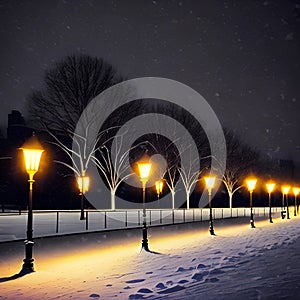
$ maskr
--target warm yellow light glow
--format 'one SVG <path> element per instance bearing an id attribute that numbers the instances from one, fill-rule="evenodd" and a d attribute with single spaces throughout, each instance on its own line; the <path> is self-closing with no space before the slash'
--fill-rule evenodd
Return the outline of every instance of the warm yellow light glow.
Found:
<path id="1" fill-rule="evenodd" d="M 294 187 L 293 190 L 294 195 L 297 196 L 299 194 L 300 190 L 300 188 Z"/>
<path id="2" fill-rule="evenodd" d="M 206 186 L 208 190 L 210 190 L 214 187 L 215 183 L 215 179 L 217 178 L 214 177 L 207 177 L 203 178 L 205 179 Z"/>
<path id="3" fill-rule="evenodd" d="M 23 152 L 25 162 L 25 166 L 26 170 L 30 177 L 30 180 L 32 180 L 33 176 L 38 170 L 41 157 L 41 156 L 44 151 L 36 136 L 33 135 L 33 136 L 28 139 L 22 146 L 20 149 L 24 151 Z"/>
<path id="4" fill-rule="evenodd" d="M 138 167 L 140 175 L 141 182 L 142 181 L 148 181 L 149 176 L 151 168 L 151 163 L 138 163 Z"/>
<path id="5" fill-rule="evenodd" d="M 41 157 L 43 150 L 29 149 L 23 149 L 23 151 L 25 162 L 25 166 L 27 173 L 36 173 L 38 170 Z"/>
<path id="6" fill-rule="evenodd" d="M 163 183 L 161 179 L 160 181 L 156 181 L 155 185 L 156 187 L 156 191 L 158 195 L 162 193 L 163 185 Z"/>
<path id="7" fill-rule="evenodd" d="M 284 194 L 288 194 L 290 189 L 290 186 L 282 186 L 282 193 Z"/>
<path id="8" fill-rule="evenodd" d="M 250 178 L 246 179 L 246 181 L 247 187 L 250 192 L 254 192 L 253 191 L 255 188 L 257 181 L 257 179 L 255 178 Z"/>
<path id="9" fill-rule="evenodd" d="M 89 177 L 87 176 L 78 176 L 77 179 L 78 186 L 80 191 L 80 193 L 84 194 L 84 193 L 88 192 L 89 186 Z"/>
<path id="10" fill-rule="evenodd" d="M 163 182 L 161 180 L 159 184 L 160 192 L 161 193 L 162 193 L 163 187 Z"/>
<path id="11" fill-rule="evenodd" d="M 269 194 L 272 193 L 273 189 L 274 191 L 275 183 L 269 182 L 271 183 L 267 183 L 266 186 L 267 190 Z"/>

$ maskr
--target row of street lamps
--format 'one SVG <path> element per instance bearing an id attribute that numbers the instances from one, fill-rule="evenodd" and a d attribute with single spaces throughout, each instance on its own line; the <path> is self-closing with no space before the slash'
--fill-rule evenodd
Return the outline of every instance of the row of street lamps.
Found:
<path id="1" fill-rule="evenodd" d="M 281 216 L 283 220 L 285 217 L 285 208 L 286 206 L 287 219 L 290 219 L 289 212 L 289 205 L 288 196 L 290 189 L 291 191 L 291 186 L 287 185 L 283 185 L 282 187 L 281 185 L 282 197 Z M 246 179 L 246 183 L 248 190 L 250 194 L 250 220 L 251 228 L 255 228 L 254 221 L 254 219 L 252 211 L 252 194 L 256 186 L 257 180 L 256 178 L 250 178 Z M 276 185 L 274 182 L 267 182 L 265 185 L 268 193 L 269 199 L 269 219 L 270 223 L 273 223 L 272 216 L 272 208 L 271 195 Z M 294 198 L 294 216 L 297 216 L 297 208 L 298 206 L 297 201 L 297 197 L 300 191 L 300 188 L 296 187 L 293 187 L 292 190 L 293 190 Z"/>
<path id="2" fill-rule="evenodd" d="M 38 170 L 41 157 L 44 150 L 34 134 L 19 148 L 23 151 L 26 170 L 29 175 L 29 197 L 28 208 L 27 231 L 27 238 L 25 241 L 25 257 L 23 261 L 22 272 L 34 272 L 34 267 L 32 253 L 32 249 L 34 244 L 33 240 L 32 217 L 32 200 L 33 184 L 34 182 L 33 177 Z M 142 185 L 143 213 L 142 242 L 142 248 L 146 251 L 150 251 L 149 248 L 147 232 L 146 211 L 146 185 L 148 181 L 151 169 L 151 164 L 147 155 L 145 155 L 137 164 L 140 178 Z M 211 202 L 212 198 L 212 191 L 215 185 L 216 177 L 212 176 L 209 176 L 204 178 L 208 193 L 209 211 L 209 231 L 211 235 L 215 235 L 212 214 L 212 206 Z M 90 182 L 89 177 L 84 174 L 77 177 L 77 181 L 81 196 L 81 210 L 80 219 L 84 220 L 84 194 L 88 191 Z M 255 228 L 252 201 L 252 195 L 257 183 L 257 178 L 246 178 L 246 183 L 250 196 L 250 222 L 251 228 Z M 290 186 L 282 186 L 282 206 L 281 215 L 284 220 L 285 214 L 284 208 L 286 202 L 287 210 L 287 217 L 289 220 L 289 215 L 288 200 L 287 196 L 290 190 Z M 275 187 L 275 182 L 267 182 L 266 187 L 269 197 L 269 219 L 271 223 L 273 223 L 271 210 L 271 194 Z M 158 199 L 163 189 L 163 180 L 158 180 L 155 185 Z M 299 188 L 294 187 L 293 190 L 295 198 L 294 210 L 294 214 L 296 217 L 297 196 L 300 192 Z"/>

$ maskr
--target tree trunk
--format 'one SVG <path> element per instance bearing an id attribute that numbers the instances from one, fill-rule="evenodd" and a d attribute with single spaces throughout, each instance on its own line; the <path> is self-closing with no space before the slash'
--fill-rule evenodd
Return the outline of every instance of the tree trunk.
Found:
<path id="1" fill-rule="evenodd" d="M 115 210 L 115 192 L 113 191 L 111 191 L 111 210 Z"/>
<path id="2" fill-rule="evenodd" d="M 228 192 L 229 198 L 229 208 L 232 209 L 232 202 L 233 194 L 230 192 Z"/>
<path id="3" fill-rule="evenodd" d="M 186 199 L 187 205 L 187 209 L 190 209 L 189 196 L 190 192 L 189 194 L 189 191 L 186 191 Z"/>
<path id="4" fill-rule="evenodd" d="M 172 209 L 175 209 L 175 192 L 171 191 L 172 199 Z"/>

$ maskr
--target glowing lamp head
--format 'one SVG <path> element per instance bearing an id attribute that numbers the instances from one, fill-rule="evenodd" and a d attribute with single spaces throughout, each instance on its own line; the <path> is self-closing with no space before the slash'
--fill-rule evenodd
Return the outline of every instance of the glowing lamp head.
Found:
<path id="1" fill-rule="evenodd" d="M 282 193 L 285 195 L 289 193 L 290 187 L 291 186 L 282 186 Z"/>
<path id="2" fill-rule="evenodd" d="M 156 191 L 158 195 L 162 193 L 163 186 L 163 182 L 160 180 L 161 181 L 156 181 L 155 185 L 156 189 Z"/>
<path id="3" fill-rule="evenodd" d="M 41 157 L 44 150 L 35 135 L 33 135 L 23 144 L 21 148 L 20 148 L 23 152 L 25 163 L 25 167 L 27 172 L 31 178 L 32 180 L 33 175 L 38 171 Z"/>
<path id="4" fill-rule="evenodd" d="M 145 183 L 146 182 L 148 181 L 151 168 L 152 165 L 151 164 L 149 161 L 149 157 L 146 152 L 141 159 L 137 164 L 139 172 L 140 180 Z"/>
<path id="5" fill-rule="evenodd" d="M 253 191 L 255 188 L 257 181 L 257 179 L 255 178 L 249 178 L 247 179 L 246 180 L 247 187 L 249 191 L 249 192 L 253 192 Z"/>
<path id="6" fill-rule="evenodd" d="M 206 186 L 208 190 L 212 190 L 210 189 L 214 188 L 215 183 L 215 179 L 217 178 L 213 177 L 206 177 L 204 178 L 205 180 Z"/>
<path id="7" fill-rule="evenodd" d="M 77 179 L 78 186 L 81 194 L 86 194 L 84 193 L 88 192 L 89 186 L 89 177 L 87 176 L 78 176 Z"/>
<path id="8" fill-rule="evenodd" d="M 275 183 L 269 182 L 271 183 L 267 183 L 266 186 L 267 190 L 269 194 L 272 193 L 273 189 L 274 191 Z"/>
<path id="9" fill-rule="evenodd" d="M 163 181 L 160 181 L 159 184 L 160 193 L 162 193 L 163 187 Z"/>
<path id="10" fill-rule="evenodd" d="M 149 163 L 138 163 L 138 167 L 141 181 L 148 181 L 149 176 L 151 168 L 151 164 Z"/>
<path id="11" fill-rule="evenodd" d="M 300 190 L 300 188 L 294 187 L 293 190 L 294 195 L 297 196 L 299 194 Z"/>

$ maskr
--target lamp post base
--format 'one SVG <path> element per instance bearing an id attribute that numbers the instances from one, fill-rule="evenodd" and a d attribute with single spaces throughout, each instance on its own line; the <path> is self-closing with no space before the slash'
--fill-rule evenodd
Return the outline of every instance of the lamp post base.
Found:
<path id="1" fill-rule="evenodd" d="M 22 261 L 24 262 L 22 268 L 21 272 L 27 273 L 34 272 L 34 260 L 32 257 L 32 250 L 34 243 L 35 242 L 31 241 L 26 240 L 25 243 L 25 259 Z"/>
<path id="2" fill-rule="evenodd" d="M 211 235 L 215 235 L 215 234 L 212 221 L 210 221 L 209 231 Z"/>
<path id="3" fill-rule="evenodd" d="M 254 224 L 254 220 L 252 218 L 250 221 L 251 228 L 256 228 Z"/>
<path id="4" fill-rule="evenodd" d="M 143 249 L 148 252 L 150 252 L 148 243 L 147 232 L 147 228 L 145 223 L 143 224 L 142 235 L 143 236 L 142 243 L 142 249 Z"/>

